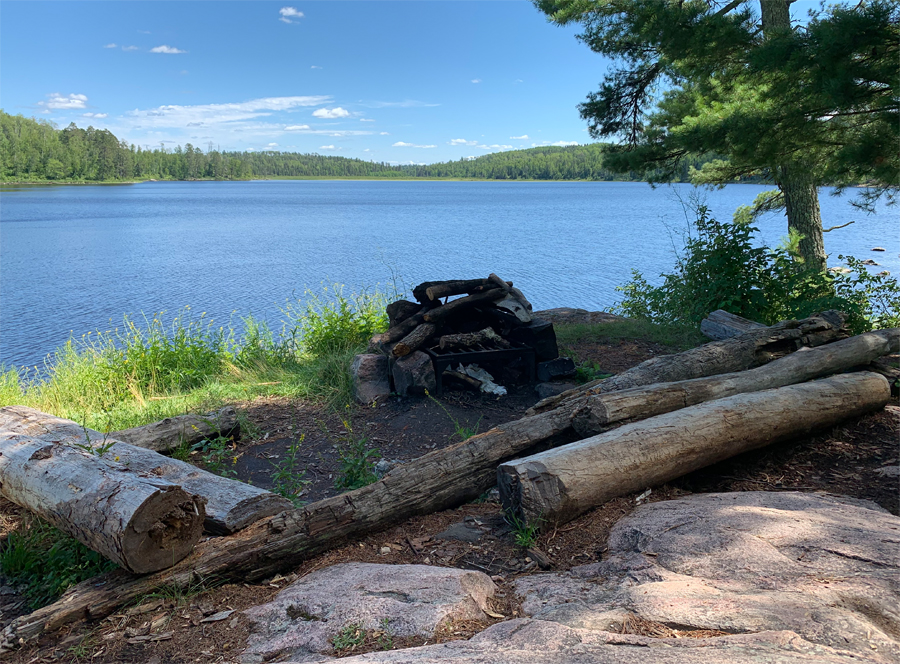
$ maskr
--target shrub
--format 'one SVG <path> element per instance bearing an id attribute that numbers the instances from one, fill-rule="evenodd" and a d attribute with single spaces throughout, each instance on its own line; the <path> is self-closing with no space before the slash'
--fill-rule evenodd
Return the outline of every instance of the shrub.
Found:
<path id="1" fill-rule="evenodd" d="M 790 318 L 804 318 L 815 312 L 831 309 L 841 310 L 848 314 L 848 326 L 856 333 L 879 327 L 896 326 L 900 315 L 900 289 L 896 280 L 884 275 L 871 275 L 856 258 L 840 256 L 849 266 L 849 273 L 836 273 L 805 269 L 796 252 L 799 236 L 793 235 L 775 250 L 753 245 L 753 235 L 758 231 L 740 211 L 733 222 L 721 223 L 709 217 L 707 208 L 700 206 L 695 224 L 696 236 L 689 238 L 673 272 L 663 275 L 663 285 L 656 287 L 650 285 L 639 271 L 632 270 L 632 280 L 616 289 L 625 295 L 615 309 L 626 316 L 647 319 L 657 323 L 695 327 L 712 311 L 722 309 L 743 317 L 768 324 Z"/>

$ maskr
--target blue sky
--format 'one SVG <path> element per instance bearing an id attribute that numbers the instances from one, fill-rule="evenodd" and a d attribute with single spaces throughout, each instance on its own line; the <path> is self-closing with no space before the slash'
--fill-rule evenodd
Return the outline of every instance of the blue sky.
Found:
<path id="1" fill-rule="evenodd" d="M 591 141 L 575 107 L 602 79 L 607 63 L 574 38 L 577 29 L 555 27 L 527 1 L 431 1 L 199 2 L 41 2 L 4 0 L 0 6 L 0 103 L 6 112 L 48 119 L 62 128 L 70 123 L 109 129 L 118 137 L 141 146 L 192 144 L 203 149 L 299 151 L 405 163 L 429 163 L 536 145 L 566 145 Z"/>

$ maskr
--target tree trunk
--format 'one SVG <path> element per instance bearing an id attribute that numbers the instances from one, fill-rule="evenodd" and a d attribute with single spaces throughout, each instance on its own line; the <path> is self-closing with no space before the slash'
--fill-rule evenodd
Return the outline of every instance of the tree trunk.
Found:
<path id="1" fill-rule="evenodd" d="M 190 446 L 208 438 L 219 437 L 239 437 L 240 427 L 234 407 L 226 407 L 217 412 L 204 415 L 189 414 L 168 418 L 155 423 L 111 433 L 111 438 L 139 447 L 161 453 L 168 453 L 183 445 Z"/>
<path id="2" fill-rule="evenodd" d="M 527 522 L 545 527 L 562 524 L 616 497 L 658 485 L 738 454 L 835 425 L 845 419 L 881 408 L 890 401 L 890 390 L 885 377 L 868 372 L 837 376 L 808 383 L 725 398 L 690 407 L 624 426 L 612 431 L 498 467 L 498 484 L 504 509 L 512 511 Z"/>
<path id="3" fill-rule="evenodd" d="M 826 258 L 824 248 L 823 230 L 818 198 L 818 181 L 810 167 L 810 162 L 797 161 L 796 158 L 788 157 L 784 163 L 780 164 L 774 169 L 776 183 L 784 196 L 789 230 L 793 230 L 803 236 L 800 242 L 799 250 L 806 269 L 819 270 L 826 270 Z M 760 4 L 763 33 L 768 40 L 791 32 L 790 5 L 793 0 L 760 0 Z"/>
<path id="4" fill-rule="evenodd" d="M 14 503 L 38 515 L 100 554 L 134 573 L 154 572 L 173 565 L 189 554 L 201 536 L 204 516 L 204 500 L 161 478 L 139 474 L 124 464 L 108 463 L 88 451 L 60 443 L 4 432 L 0 437 L 0 493 Z"/>
<path id="5" fill-rule="evenodd" d="M 0 407 L 0 435 L 24 435 L 48 442 L 63 442 L 69 445 L 89 445 L 94 449 L 109 446 L 102 459 L 123 464 L 131 469 L 180 486 L 189 493 L 203 497 L 207 501 L 203 526 L 208 532 L 220 534 L 233 533 L 260 519 L 292 508 L 292 504 L 283 497 L 245 483 L 217 476 L 188 463 L 169 458 L 152 451 L 123 443 L 92 430 L 84 428 L 72 421 L 49 415 L 33 409 L 19 406 Z"/>
<path id="6" fill-rule="evenodd" d="M 789 230 L 794 230 L 802 236 L 799 245 L 799 251 L 804 263 L 804 269 L 826 270 L 826 260 L 822 222 L 818 198 L 817 182 L 807 166 L 799 163 L 790 163 L 777 169 L 777 183 L 784 195 Z"/>
<path id="7" fill-rule="evenodd" d="M 576 388 L 542 400 L 527 412 L 532 413 L 545 412 L 585 395 L 631 388 L 655 383 L 685 380 L 754 368 L 806 346 L 818 346 L 847 336 L 843 328 L 844 319 L 842 313 L 830 311 L 799 321 L 783 321 L 771 327 L 754 330 L 732 338 L 709 343 L 680 353 L 652 358 L 631 369 L 610 378 L 592 381 Z"/>

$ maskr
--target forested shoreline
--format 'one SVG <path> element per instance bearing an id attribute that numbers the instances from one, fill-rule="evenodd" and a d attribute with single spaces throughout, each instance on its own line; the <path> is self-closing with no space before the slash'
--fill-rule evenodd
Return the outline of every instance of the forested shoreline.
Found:
<path id="1" fill-rule="evenodd" d="M 349 177 L 410 179 L 423 178 L 508 180 L 558 180 L 631 181 L 647 179 L 644 173 L 618 173 L 604 166 L 604 152 L 608 145 L 603 143 L 569 146 L 548 146 L 488 154 L 476 158 L 425 165 L 398 165 L 337 156 L 272 151 L 256 152 L 232 152 L 215 150 L 211 144 L 206 151 L 189 143 L 172 149 L 145 149 L 123 141 L 107 130 L 78 127 L 73 123 L 61 131 L 49 122 L 0 112 L 0 181 L 8 183 L 128 182 L 140 180 L 243 180 L 257 178 Z M 683 159 L 681 181 L 688 181 L 692 167 L 699 168 L 709 159 L 697 158 Z"/>

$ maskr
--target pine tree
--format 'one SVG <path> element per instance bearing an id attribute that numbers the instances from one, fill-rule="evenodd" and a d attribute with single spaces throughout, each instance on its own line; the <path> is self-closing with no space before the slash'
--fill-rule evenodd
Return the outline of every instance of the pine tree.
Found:
<path id="1" fill-rule="evenodd" d="M 535 4 L 557 24 L 581 23 L 585 29 L 579 36 L 592 50 L 612 58 L 618 65 L 579 108 L 593 138 L 614 137 L 621 142 L 608 153 L 605 165 L 621 172 L 643 171 L 659 182 L 678 177 L 680 160 L 691 154 L 717 154 L 726 158 L 708 163 L 696 175 L 699 182 L 724 183 L 745 176 L 760 176 L 777 184 L 778 191 L 758 202 L 763 209 L 786 209 L 789 227 L 803 236 L 799 249 L 808 268 L 826 267 L 817 187 L 826 183 L 847 186 L 863 182 L 874 186 L 863 195 L 864 205 L 883 193 L 894 199 L 900 179 L 900 106 L 898 102 L 900 71 L 900 7 L 889 0 L 862 1 L 855 6 L 832 6 L 811 18 L 805 26 L 791 24 L 789 11 L 792 0 L 731 1 L 696 0 L 535 0 Z"/>

